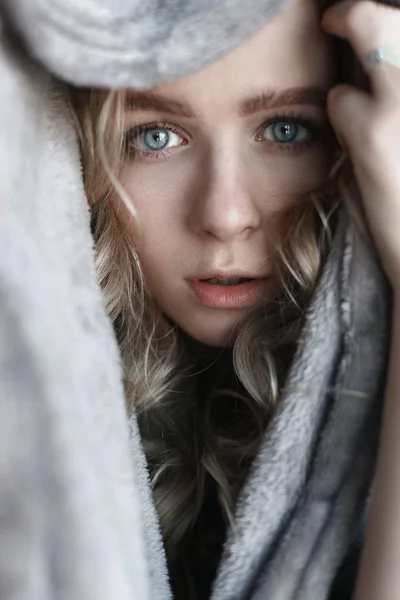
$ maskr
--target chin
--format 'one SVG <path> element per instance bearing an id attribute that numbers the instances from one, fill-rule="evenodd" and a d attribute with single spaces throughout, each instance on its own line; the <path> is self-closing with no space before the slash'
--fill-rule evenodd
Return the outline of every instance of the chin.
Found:
<path id="1" fill-rule="evenodd" d="M 241 311 L 233 310 L 227 311 L 207 308 L 193 311 L 181 310 L 179 313 L 175 306 L 173 311 L 164 310 L 164 314 L 171 322 L 176 324 L 182 332 L 198 343 L 209 347 L 218 348 L 225 348 L 232 347 L 236 339 L 239 325 L 243 318 Z"/>
<path id="2" fill-rule="evenodd" d="M 226 337 L 222 336 L 198 336 L 190 335 L 195 341 L 200 343 L 208 347 L 213 348 L 225 348 L 233 346 L 234 340 L 229 336 Z"/>
<path id="3" fill-rule="evenodd" d="M 233 347 L 237 333 L 235 326 L 230 325 L 225 327 L 216 327 L 209 324 L 203 324 L 203 326 L 193 326 L 186 327 L 181 325 L 181 328 L 195 341 L 210 347 L 217 348 Z"/>

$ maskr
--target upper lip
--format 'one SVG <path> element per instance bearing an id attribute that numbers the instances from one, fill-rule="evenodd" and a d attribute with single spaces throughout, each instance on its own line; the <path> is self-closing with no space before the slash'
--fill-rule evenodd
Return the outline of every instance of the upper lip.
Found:
<path id="1" fill-rule="evenodd" d="M 258 279 L 263 279 L 267 276 L 256 275 L 250 273 L 239 270 L 224 271 L 221 270 L 217 271 L 211 271 L 189 278 L 195 280 L 204 280 L 213 278 L 222 279 L 235 278 Z"/>

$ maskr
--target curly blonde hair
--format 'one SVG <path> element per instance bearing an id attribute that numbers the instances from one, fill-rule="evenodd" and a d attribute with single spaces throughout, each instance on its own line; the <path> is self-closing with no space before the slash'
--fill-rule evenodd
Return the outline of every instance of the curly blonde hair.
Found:
<path id="1" fill-rule="evenodd" d="M 249 311 L 238 329 L 232 348 L 225 351 L 227 376 L 221 377 L 221 369 L 211 370 L 204 386 L 199 384 L 205 365 L 200 359 L 196 361 L 189 350 L 187 337 L 163 315 L 145 286 L 139 260 L 132 241 L 118 221 L 110 197 L 117 192 L 135 214 L 133 206 L 117 179 L 125 156 L 124 123 L 125 91 L 74 89 L 69 92 L 80 135 L 84 180 L 92 217 L 92 231 L 95 242 L 98 279 L 103 292 L 106 309 L 112 320 L 121 353 L 128 411 L 137 413 L 173 582 L 177 570 L 189 570 L 186 558 L 190 546 L 195 546 L 199 555 L 214 554 L 214 564 L 224 538 L 224 529 L 209 532 L 209 540 L 201 526 L 204 508 L 213 498 L 223 521 L 233 524 L 236 500 L 251 462 L 257 452 L 278 400 L 305 316 L 306 310 L 318 280 L 324 260 L 329 250 L 336 212 L 349 179 L 343 156 L 339 156 L 325 189 L 311 194 L 288 213 L 286 235 L 275 241 L 276 253 L 275 268 L 276 290 L 274 296 L 261 307 Z M 195 597 L 188 583 L 185 598 Z"/>

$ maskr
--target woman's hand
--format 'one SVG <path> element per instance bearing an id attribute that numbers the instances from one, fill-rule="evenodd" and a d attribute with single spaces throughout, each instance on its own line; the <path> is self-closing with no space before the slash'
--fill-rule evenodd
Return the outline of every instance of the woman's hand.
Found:
<path id="1" fill-rule="evenodd" d="M 399 462 L 400 450 L 400 232 L 400 68 L 381 62 L 369 70 L 371 94 L 347 85 L 336 86 L 328 95 L 328 112 L 331 123 L 350 156 L 362 196 L 371 231 L 394 291 L 392 341 L 378 456 L 365 539 L 355 594 L 356 600 L 398 600 L 400 596 L 400 466 Z M 400 10 L 367 0 L 347 0 L 327 10 L 321 22 L 325 31 L 348 40 L 364 65 L 371 51 L 384 46 L 391 47 L 400 54 Z"/>
<path id="2" fill-rule="evenodd" d="M 350 156 L 366 210 L 368 221 L 385 269 L 394 289 L 400 292 L 400 68 L 383 62 L 371 68 L 368 73 L 371 84 L 371 94 L 347 85 L 338 85 L 331 90 L 328 96 L 328 115 L 339 140 Z M 348 40 L 361 62 L 365 62 L 370 52 L 380 46 L 391 46 L 398 54 L 400 61 L 400 9 L 376 3 L 371 0 L 345 0 L 325 11 L 321 25 L 326 32 Z"/>

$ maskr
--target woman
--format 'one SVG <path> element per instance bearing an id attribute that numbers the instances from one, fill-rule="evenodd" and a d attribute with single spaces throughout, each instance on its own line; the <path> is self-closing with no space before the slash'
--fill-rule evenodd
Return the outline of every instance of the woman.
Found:
<path id="1" fill-rule="evenodd" d="M 335 211 L 335 201 L 316 195 L 326 179 L 335 148 L 325 109 L 325 97 L 335 78 L 332 46 L 321 31 L 315 3 L 299 1 L 292 4 L 248 43 L 199 73 L 143 92 L 120 93 L 104 99 L 99 92 L 90 92 L 79 105 L 86 184 L 93 211 L 92 225 L 97 245 L 99 277 L 124 357 L 128 406 L 140 410 L 142 434 L 152 475 L 154 495 L 164 535 L 176 598 L 208 598 L 222 548 L 227 523 L 233 524 L 236 498 L 272 413 L 294 349 L 305 305 L 313 290 L 327 246 L 328 215 Z M 113 162 L 112 171 L 126 192 L 120 198 L 101 169 L 98 152 Z M 98 122 L 106 123 L 104 146 L 91 146 Z M 239 377 L 233 376 L 232 357 Z M 132 215 L 126 197 L 132 200 Z M 92 109 L 97 102 L 100 113 Z"/>
<path id="2" fill-rule="evenodd" d="M 172 588 L 176 598 L 311 600 L 351 598 L 375 460 L 387 358 L 390 295 L 364 221 L 363 209 L 395 295 L 392 364 L 397 361 L 397 232 L 399 97 L 398 43 L 399 11 L 367 1 L 346 2 L 324 12 L 313 1 L 296 0 L 288 7 L 278 1 L 189 0 L 61 3 L 39 0 L 6 0 L 0 4 L 0 133 L 1 228 L 0 261 L 0 363 L 1 383 L 0 470 L 0 596 L 34 600 L 132 600 L 170 600 Z M 357 592 L 361 600 L 393 598 L 396 590 L 397 522 L 396 463 L 396 369 L 390 368 L 382 448 Z M 75 122 L 68 111 L 63 91 L 50 74 L 67 81 Z M 88 220 L 87 198 L 96 248 L 97 285 Z M 78 156 L 74 124 L 80 133 L 82 157 Z M 113 333 L 102 309 L 102 299 L 115 327 Z M 349 40 L 350 47 L 333 40 L 330 35 Z M 111 93 L 92 88 L 125 90 Z M 115 340 L 122 358 L 122 375 Z"/>
<path id="3" fill-rule="evenodd" d="M 347 154 L 359 185 L 369 224 L 396 297 L 400 259 L 396 202 L 399 197 L 400 72 L 394 60 L 369 69 L 371 92 L 337 84 L 355 76 L 349 68 L 349 54 L 337 64 L 338 49 L 328 33 L 348 40 L 362 62 L 378 44 L 399 44 L 400 16 L 395 10 L 364 2 L 345 2 L 324 12 L 321 31 L 318 7 L 310 1 L 296 0 L 246 44 L 198 73 L 142 91 L 117 92 L 76 91 L 72 94 L 80 127 L 86 189 L 91 206 L 99 278 L 122 353 L 128 409 L 137 409 L 165 544 L 175 598 L 209 598 L 228 526 L 235 528 L 235 503 L 277 405 L 304 319 L 304 312 L 312 296 L 334 232 L 338 206 L 349 191 Z M 360 599 L 383 597 L 382 593 L 371 592 L 369 566 L 360 579 Z M 393 371 L 387 399 L 389 411 L 399 384 Z M 393 362 L 398 352 L 395 332 Z M 332 125 L 342 150 L 336 145 Z"/>

